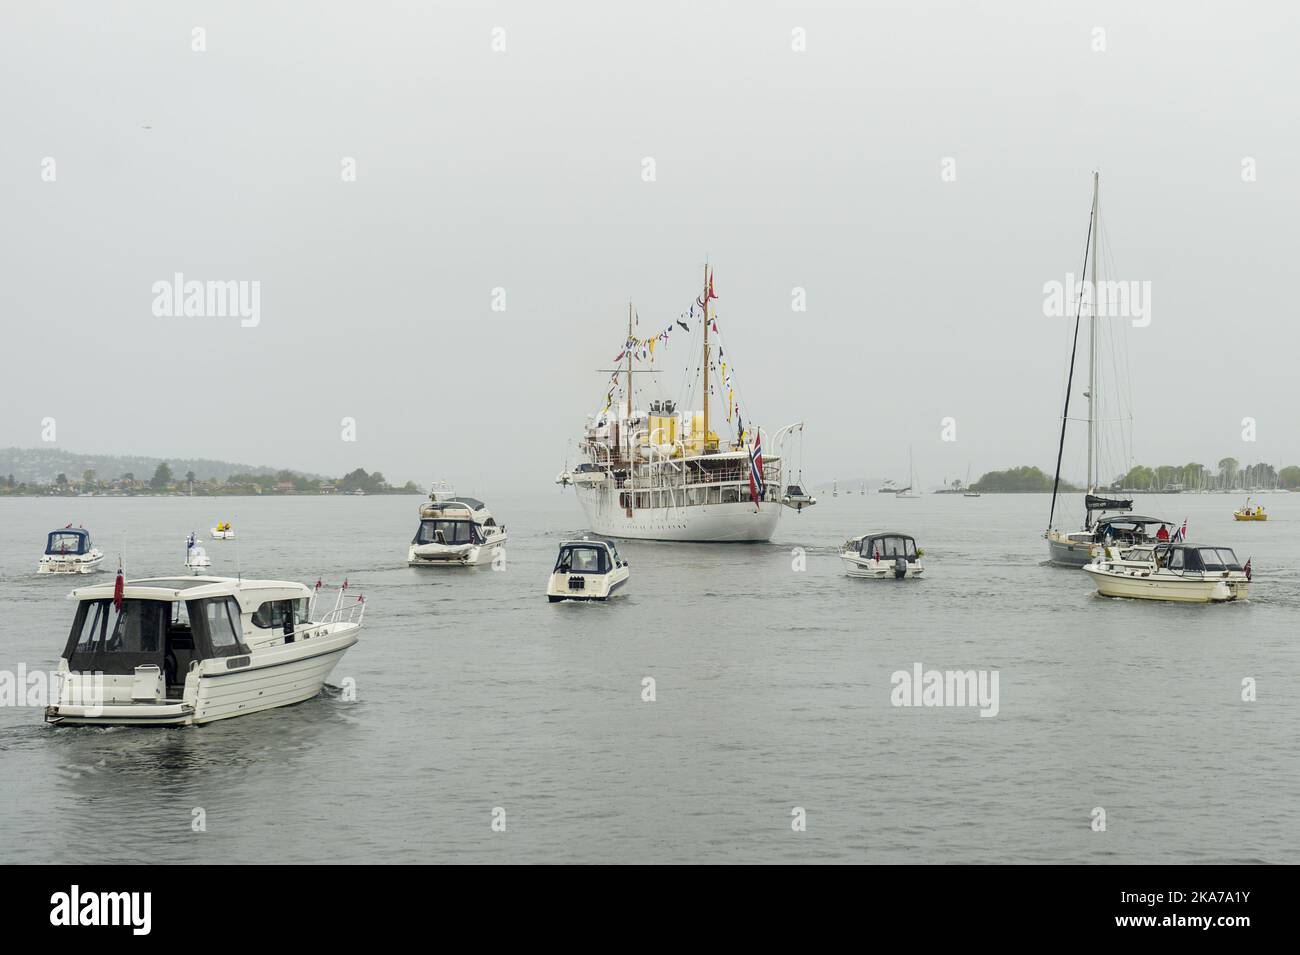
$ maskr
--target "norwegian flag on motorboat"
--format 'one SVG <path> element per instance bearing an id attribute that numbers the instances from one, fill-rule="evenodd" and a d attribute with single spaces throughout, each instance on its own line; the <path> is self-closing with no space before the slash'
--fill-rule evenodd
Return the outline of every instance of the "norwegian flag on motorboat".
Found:
<path id="1" fill-rule="evenodd" d="M 1186 541 L 1188 521 L 1186 517 L 1182 525 L 1174 534 L 1172 538 L 1172 542 L 1181 542 Z"/>
<path id="2" fill-rule="evenodd" d="M 121 611 L 124 592 L 124 576 L 122 568 L 119 566 L 115 582 L 113 600 L 115 610 Z"/>
<path id="3" fill-rule="evenodd" d="M 1248 558 L 1243 569 L 1248 581 L 1252 581 L 1252 558 Z"/>
<path id="4" fill-rule="evenodd" d="M 763 482 L 763 461 L 761 447 L 761 431 L 755 427 L 755 440 L 750 450 L 750 472 L 749 481 L 752 499 L 757 506 L 762 499 L 764 487 Z"/>

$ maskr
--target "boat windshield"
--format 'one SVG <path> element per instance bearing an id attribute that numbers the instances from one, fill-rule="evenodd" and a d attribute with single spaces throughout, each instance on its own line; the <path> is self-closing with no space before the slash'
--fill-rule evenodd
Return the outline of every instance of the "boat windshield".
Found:
<path id="1" fill-rule="evenodd" d="M 581 545 L 562 548 L 553 573 L 606 573 L 608 569 L 608 560 L 605 548 L 596 546 Z"/>
<path id="2" fill-rule="evenodd" d="M 916 546 L 914 539 L 900 535 L 886 535 L 882 536 L 864 538 L 862 542 L 860 552 L 863 556 L 881 559 L 890 559 L 902 556 L 910 561 L 916 559 L 917 555 Z"/>
<path id="3" fill-rule="evenodd" d="M 89 551 L 89 536 L 83 531 L 64 530 L 52 532 L 48 535 L 47 546 L 45 553 L 49 555 L 83 555 Z"/>
<path id="4" fill-rule="evenodd" d="M 420 527 L 412 543 L 417 545 L 426 544 L 458 544 L 479 543 L 481 539 L 472 521 L 436 519 L 421 521 Z"/>

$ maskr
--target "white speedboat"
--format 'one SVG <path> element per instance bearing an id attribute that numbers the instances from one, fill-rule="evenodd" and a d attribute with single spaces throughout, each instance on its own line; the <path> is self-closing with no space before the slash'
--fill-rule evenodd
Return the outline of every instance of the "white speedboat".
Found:
<path id="1" fill-rule="evenodd" d="M 1250 560 L 1243 567 L 1231 548 L 1197 544 L 1163 543 L 1143 544 L 1124 549 L 1117 546 L 1105 546 L 1097 559 L 1082 568 L 1095 582 L 1101 596 L 1200 603 L 1233 601 L 1247 598 L 1251 573 Z"/>
<path id="2" fill-rule="evenodd" d="M 497 523 L 483 502 L 467 497 L 440 499 L 431 494 L 431 500 L 420 506 L 420 525 L 410 545 L 408 556 L 408 566 L 472 566 L 490 563 L 503 546 L 507 538 L 505 526 Z"/>
<path id="3" fill-rule="evenodd" d="M 925 571 L 920 559 L 924 552 L 918 548 L 914 538 L 909 535 L 893 532 L 879 532 L 847 540 L 841 549 L 840 556 L 848 576 L 883 579 L 903 579 L 920 577 Z"/>
<path id="4" fill-rule="evenodd" d="M 78 589 L 70 595 L 78 608 L 58 666 L 56 701 L 46 708 L 46 722 L 77 725 L 179 725 L 200 724 L 301 702 L 316 695 L 344 653 L 357 642 L 366 606 L 361 598 L 345 603 L 346 584 L 340 590 L 333 609 L 316 619 L 314 592 L 301 583 L 209 577 L 157 578 L 124 581 L 119 572 L 117 583 Z"/>
<path id="5" fill-rule="evenodd" d="M 38 563 L 38 573 L 82 574 L 89 573 L 98 569 L 103 560 L 104 554 L 93 545 L 89 532 L 83 528 L 73 528 L 69 525 L 62 529 L 48 533 L 46 548 Z"/>
<path id="6" fill-rule="evenodd" d="M 205 549 L 198 545 L 202 543 L 192 531 L 186 541 L 185 568 L 196 575 L 211 567 L 211 560 L 206 553 Z"/>
<path id="7" fill-rule="evenodd" d="M 219 522 L 216 526 L 210 529 L 211 539 L 218 540 L 234 539 L 235 533 L 230 522 Z"/>
<path id="8" fill-rule="evenodd" d="M 547 588 L 548 602 L 567 600 L 607 600 L 625 587 L 630 577 L 629 565 L 620 556 L 613 542 L 597 539 L 582 539 L 562 542 Z"/>

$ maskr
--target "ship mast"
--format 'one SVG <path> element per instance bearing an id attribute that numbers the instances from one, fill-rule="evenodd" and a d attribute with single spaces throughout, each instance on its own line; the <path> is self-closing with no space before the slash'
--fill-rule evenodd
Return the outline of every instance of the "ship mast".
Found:
<path id="1" fill-rule="evenodd" d="M 701 446 L 705 454 L 708 450 L 709 420 L 709 362 L 710 358 L 709 339 L 709 293 L 708 266 L 707 261 L 704 266 L 704 279 L 702 300 L 704 304 L 703 365 L 703 434 Z"/>
<path id="2" fill-rule="evenodd" d="M 1098 212 L 1099 172 L 1094 172 L 1094 191 L 1092 207 L 1093 237 L 1093 254 L 1091 266 L 1092 308 L 1090 318 L 1089 382 L 1088 393 L 1088 430 L 1087 491 L 1092 494 L 1096 489 L 1095 442 L 1096 425 L 1095 402 L 1096 386 L 1097 317 L 1099 305 L 1098 268 L 1098 243 L 1099 239 Z"/>
<path id="3" fill-rule="evenodd" d="M 628 300 L 628 411 L 627 424 L 622 429 L 627 432 L 628 448 L 628 457 L 632 456 L 632 407 L 632 301 Z"/>

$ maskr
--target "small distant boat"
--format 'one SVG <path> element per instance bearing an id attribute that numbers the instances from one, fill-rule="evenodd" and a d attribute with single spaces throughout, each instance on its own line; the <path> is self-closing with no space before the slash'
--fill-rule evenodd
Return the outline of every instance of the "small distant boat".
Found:
<path id="1" fill-rule="evenodd" d="M 963 497 L 970 498 L 978 498 L 982 496 L 980 492 L 974 491 L 967 491 L 963 493 Z"/>
<path id="2" fill-rule="evenodd" d="M 911 449 L 909 447 L 909 485 L 898 490 L 895 494 L 896 499 L 918 499 L 919 495 L 913 492 L 913 490 L 917 483 L 914 469 Z"/>
<path id="3" fill-rule="evenodd" d="M 192 531 L 186 541 L 185 567 L 193 573 L 197 575 L 211 566 L 211 561 L 203 547 L 199 546 L 201 542 Z"/>
<path id="4" fill-rule="evenodd" d="M 967 476 L 963 496 L 969 498 L 977 498 L 981 497 L 981 493 L 971 489 L 970 478 L 970 468 L 968 467 Z"/>
<path id="5" fill-rule="evenodd" d="M 1110 544 L 1103 548 L 1101 556 L 1082 568 L 1093 579 L 1101 596 L 1184 602 L 1215 603 L 1246 599 L 1252 574 L 1250 559 L 1242 566 L 1231 548 L 1195 544 L 1163 543 L 1145 544 L 1124 549 Z"/>
<path id="6" fill-rule="evenodd" d="M 233 539 L 235 535 L 231 522 L 219 522 L 216 526 L 210 529 L 210 534 L 213 540 L 222 540 Z"/>
<path id="7" fill-rule="evenodd" d="M 899 490 L 895 483 L 892 479 L 886 479 L 877 490 L 878 493 L 886 494 L 897 494 Z"/>
<path id="8" fill-rule="evenodd" d="M 506 527 L 498 524 L 483 502 L 469 497 L 453 497 L 443 500 L 435 493 L 431 493 L 429 501 L 421 505 L 419 512 L 420 524 L 408 550 L 408 566 L 473 566 L 490 563 L 507 539 Z"/>
<path id="9" fill-rule="evenodd" d="M 1234 520 L 1239 521 L 1265 521 L 1268 519 L 1264 508 L 1262 505 L 1251 507 L 1250 498 L 1248 498 L 1245 504 L 1240 508 L 1234 512 Z"/>
<path id="10" fill-rule="evenodd" d="M 564 541 L 560 545 L 556 563 L 547 585 L 548 602 L 558 602 L 564 600 L 608 600 L 627 584 L 630 577 L 629 564 L 620 557 L 614 544 L 606 540 L 588 539 Z"/>
<path id="11" fill-rule="evenodd" d="M 842 546 L 840 556 L 848 576 L 881 579 L 903 579 L 920 577 L 925 570 L 921 562 L 923 551 L 918 548 L 912 536 L 895 532 L 879 532 L 851 539 Z"/>
<path id="12" fill-rule="evenodd" d="M 332 610 L 316 618 L 314 592 L 302 583 L 210 577 L 123 579 L 120 570 L 115 583 L 82 588 L 71 593 L 77 610 L 59 662 L 56 700 L 45 709 L 45 720 L 52 724 L 162 726 L 200 724 L 298 703 L 317 695 L 342 655 L 357 642 L 366 606 L 362 597 L 345 605 L 346 581 Z"/>
<path id="13" fill-rule="evenodd" d="M 89 532 L 83 528 L 73 528 L 70 524 L 62 529 L 48 533 L 46 548 L 38 563 L 38 573 L 85 574 L 97 570 L 103 559 L 103 553 L 94 546 Z"/>
<path id="14" fill-rule="evenodd" d="M 787 487 L 781 501 L 785 506 L 793 508 L 798 512 L 817 503 L 816 498 L 803 490 L 799 484 L 792 484 Z"/>
<path id="15" fill-rule="evenodd" d="M 836 479 L 833 483 L 832 497 L 837 498 L 838 496 L 838 485 Z"/>

